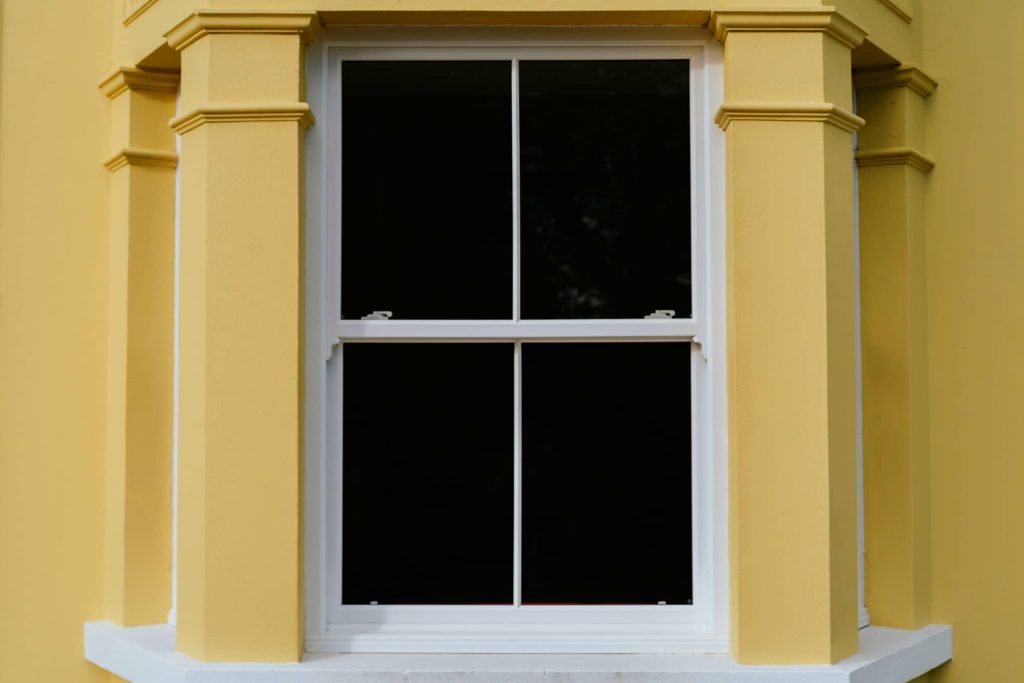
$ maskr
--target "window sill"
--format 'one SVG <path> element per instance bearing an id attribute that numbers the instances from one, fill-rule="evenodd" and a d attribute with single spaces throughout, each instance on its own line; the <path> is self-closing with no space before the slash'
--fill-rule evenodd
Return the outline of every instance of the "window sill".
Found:
<path id="1" fill-rule="evenodd" d="M 138 683 L 257 683 L 264 682 L 305 683 L 440 683 L 451 680 L 454 673 L 462 683 L 543 683 L 550 672 L 566 683 L 598 683 L 602 681 L 656 681 L 686 683 L 711 680 L 724 683 L 904 683 L 948 661 L 952 655 L 952 627 L 933 624 L 913 632 L 872 626 L 860 631 L 860 653 L 834 665 L 802 666 L 740 666 L 727 655 L 558 655 L 306 654 L 306 660 L 297 664 L 236 663 L 203 663 L 175 651 L 175 628 L 165 625 L 124 628 L 105 622 L 89 622 L 84 627 L 85 659 L 123 678 Z"/>

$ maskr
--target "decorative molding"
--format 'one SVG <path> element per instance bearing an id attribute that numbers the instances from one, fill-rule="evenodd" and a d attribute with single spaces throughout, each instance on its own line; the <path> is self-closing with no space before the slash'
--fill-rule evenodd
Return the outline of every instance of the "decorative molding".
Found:
<path id="1" fill-rule="evenodd" d="M 879 149 L 858 151 L 855 156 L 858 166 L 863 167 L 899 165 L 907 165 L 927 173 L 935 167 L 935 161 L 921 152 L 909 147 L 892 147 Z"/>
<path id="2" fill-rule="evenodd" d="M 308 104 L 303 102 L 286 103 L 254 103 L 205 105 L 170 120 L 169 124 L 176 133 L 183 134 L 205 124 L 214 123 L 297 121 L 305 128 L 313 124 L 315 120 Z"/>
<path id="3" fill-rule="evenodd" d="M 912 16 L 906 9 L 902 7 L 894 0 L 878 0 L 884 5 L 903 20 L 908 23 L 912 23 Z"/>
<path id="4" fill-rule="evenodd" d="M 104 95 L 112 100 L 127 90 L 144 91 L 163 91 L 172 93 L 177 91 L 181 75 L 177 71 L 145 70 L 132 67 L 122 67 L 98 84 Z"/>
<path id="5" fill-rule="evenodd" d="M 123 25 L 127 26 L 157 2 L 157 0 L 126 0 L 125 5 L 125 16 L 122 21 Z"/>
<path id="6" fill-rule="evenodd" d="M 176 168 L 178 161 L 177 153 L 157 150 L 127 147 L 119 151 L 103 162 L 105 167 L 112 172 L 128 165 L 170 168 Z"/>
<path id="7" fill-rule="evenodd" d="M 321 28 L 321 22 L 316 11 L 307 11 L 278 12 L 270 11 L 198 10 L 164 35 L 169 46 L 180 51 L 206 35 L 217 34 L 271 34 L 284 35 L 293 34 L 301 36 L 307 43 L 312 41 Z"/>
<path id="8" fill-rule="evenodd" d="M 851 49 L 855 48 L 863 42 L 868 33 L 832 8 L 823 7 L 814 9 L 734 10 L 713 11 L 708 27 L 718 41 L 724 42 L 729 34 L 735 32 L 819 32 L 828 34 Z"/>
<path id="9" fill-rule="evenodd" d="M 914 65 L 907 64 L 893 67 L 884 67 L 858 70 L 854 72 L 854 83 L 856 90 L 861 91 L 880 90 L 906 87 L 922 97 L 927 98 L 932 94 L 938 85 L 936 80 Z"/>
<path id="10" fill-rule="evenodd" d="M 733 121 L 778 121 L 819 122 L 828 123 L 848 132 L 857 132 L 864 124 L 865 120 L 834 104 L 825 102 L 727 102 L 722 104 L 715 117 L 715 122 L 725 131 Z"/>

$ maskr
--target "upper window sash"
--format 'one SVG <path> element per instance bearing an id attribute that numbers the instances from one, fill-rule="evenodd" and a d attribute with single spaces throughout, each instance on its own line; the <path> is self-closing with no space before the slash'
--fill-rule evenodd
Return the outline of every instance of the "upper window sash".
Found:
<path id="1" fill-rule="evenodd" d="M 520 316 L 521 277 L 520 192 L 518 121 L 513 122 L 513 193 L 513 246 L 510 255 L 512 314 L 508 320 L 379 320 L 341 319 L 339 313 L 324 326 L 329 348 L 341 341 L 423 339 L 447 340 L 468 339 L 518 340 L 541 339 L 611 339 L 700 340 L 707 291 L 704 285 L 704 204 L 707 187 L 700 171 L 707 150 L 699 132 L 707 126 L 700 87 L 693 87 L 703 76 L 702 50 L 678 41 L 644 42 L 641 46 L 624 41 L 551 45 L 541 41 L 530 42 L 444 45 L 423 43 L 397 45 L 388 43 L 352 42 L 331 50 L 334 74 L 340 74 L 343 61 L 500 60 L 513 62 L 512 93 L 518 99 L 517 60 L 688 60 L 691 86 L 689 93 L 689 208 L 691 299 L 690 316 L 665 319 L 626 318 L 604 319 L 573 318 L 523 320 Z M 327 206 L 329 223 L 337 226 L 328 237 L 328 262 L 340 262 L 341 204 L 345 199 L 336 196 Z M 340 268 L 330 268 L 327 276 L 335 281 L 326 283 L 327 311 L 341 312 Z M 326 84 L 330 100 L 341 103 L 341 79 L 333 77 Z M 329 185 L 340 186 L 342 169 L 325 166 Z M 339 135 L 331 145 L 339 155 L 344 144 Z M 513 118 L 517 116 L 519 107 L 514 107 Z"/>

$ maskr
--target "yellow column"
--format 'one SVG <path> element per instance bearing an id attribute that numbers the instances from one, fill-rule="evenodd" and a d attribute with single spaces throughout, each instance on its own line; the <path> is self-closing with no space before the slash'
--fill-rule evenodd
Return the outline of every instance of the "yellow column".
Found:
<path id="1" fill-rule="evenodd" d="M 925 101 L 937 84 L 914 66 L 862 70 L 855 74 L 859 112 L 867 121 L 858 138 L 857 160 L 859 164 L 865 510 L 866 596 L 873 624 L 915 629 L 931 622 L 929 454 L 924 194 L 927 174 L 935 164 L 923 153 Z"/>
<path id="2" fill-rule="evenodd" d="M 304 96 L 304 48 L 320 25 L 315 12 L 264 12 L 198 11 L 167 33 L 168 44 L 181 52 L 182 78 L 181 114 L 172 124 L 182 136 L 181 240 L 178 647 L 183 652 L 203 660 L 296 661 L 302 654 L 302 517 L 301 512 L 303 281 L 302 261 L 303 137 L 311 118 Z"/>
<path id="3" fill-rule="evenodd" d="M 805 11 L 722 11 L 712 15 L 711 28 L 725 47 L 725 102 L 716 119 L 727 134 L 727 291 L 730 494 L 730 579 L 733 656 L 742 663 L 823 663 L 841 660 L 857 651 L 857 548 L 852 191 L 852 133 L 863 122 L 851 113 L 851 49 L 862 41 L 865 33 L 828 8 Z"/>
<path id="4" fill-rule="evenodd" d="M 170 605 L 171 528 L 171 463 L 173 404 L 173 314 L 175 137 L 167 122 L 174 113 L 178 74 L 121 68 L 100 85 L 112 102 L 111 135 L 114 154 L 104 163 L 111 173 L 109 231 L 107 360 L 105 614 L 113 622 L 128 626 L 165 622 Z"/>

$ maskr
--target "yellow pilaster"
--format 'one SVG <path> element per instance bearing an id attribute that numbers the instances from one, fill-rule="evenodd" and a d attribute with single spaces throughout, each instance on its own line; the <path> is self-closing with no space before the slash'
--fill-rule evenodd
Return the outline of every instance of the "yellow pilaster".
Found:
<path id="1" fill-rule="evenodd" d="M 179 491 L 178 649 L 205 661 L 296 661 L 302 653 L 302 559 L 301 510 L 303 281 L 302 266 L 302 157 L 304 130 L 312 121 L 304 97 L 304 47 L 320 26 L 316 12 L 248 12 L 198 11 L 167 33 L 168 44 L 181 52 L 182 78 L 181 114 L 172 124 L 182 135 Z"/>
<path id="2" fill-rule="evenodd" d="M 866 70 L 855 73 L 859 112 L 867 122 L 859 134 L 857 158 L 859 167 L 862 335 L 866 597 L 873 624 L 915 629 L 930 622 L 931 571 L 928 394 L 924 195 L 927 174 L 935 164 L 924 152 L 924 103 L 937 84 L 919 69 L 910 66 Z"/>
<path id="3" fill-rule="evenodd" d="M 167 122 L 174 113 L 178 74 L 125 68 L 116 72 L 99 86 L 111 100 L 111 155 L 104 164 L 111 171 L 109 229 L 107 363 L 105 604 L 107 619 L 129 626 L 165 621 L 170 605 L 171 527 L 171 466 L 173 395 L 174 169 L 177 161 L 174 135 Z"/>
<path id="4" fill-rule="evenodd" d="M 804 11 L 724 11 L 713 14 L 710 27 L 725 47 L 725 102 L 716 119 L 727 134 L 727 310 L 729 371 L 730 531 L 730 579 L 733 656 L 742 663 L 823 663 L 841 660 L 857 651 L 857 551 L 852 190 L 852 133 L 863 122 L 851 113 L 851 49 L 863 40 L 864 32 L 827 7 Z"/>

